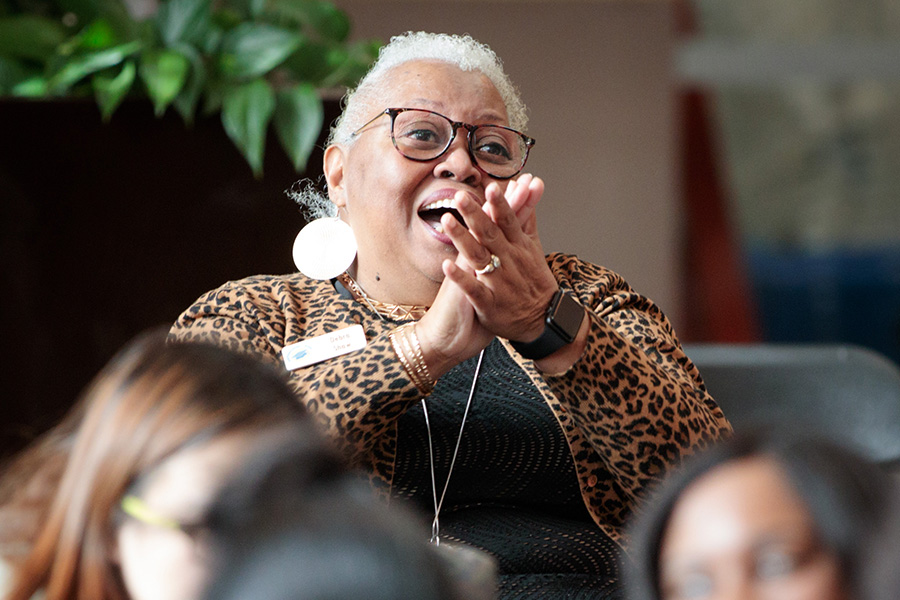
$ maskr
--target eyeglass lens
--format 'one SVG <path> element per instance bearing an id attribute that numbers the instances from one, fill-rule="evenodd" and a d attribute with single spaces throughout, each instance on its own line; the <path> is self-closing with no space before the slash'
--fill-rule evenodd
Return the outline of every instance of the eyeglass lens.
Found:
<path id="1" fill-rule="evenodd" d="M 444 152 L 452 141 L 454 136 L 454 128 L 449 120 L 435 113 L 417 110 L 406 110 L 395 114 L 392 135 L 395 146 L 405 156 L 412 159 L 425 161 L 434 159 Z M 490 175 L 503 178 L 512 177 L 521 170 L 527 157 L 528 145 L 521 134 L 505 127 L 493 125 L 479 125 L 470 136 L 470 150 L 478 166 Z"/>

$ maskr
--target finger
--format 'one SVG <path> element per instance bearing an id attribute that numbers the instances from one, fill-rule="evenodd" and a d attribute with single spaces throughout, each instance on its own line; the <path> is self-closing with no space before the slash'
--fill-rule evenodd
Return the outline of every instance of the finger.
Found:
<path id="1" fill-rule="evenodd" d="M 516 244 L 520 242 L 524 235 L 521 224 L 512 206 L 508 204 L 505 198 L 492 195 L 487 195 L 487 212 L 491 217 L 492 221 L 497 225 L 504 236 L 510 243 Z M 520 185 L 520 189 L 528 190 Z"/>
<path id="2" fill-rule="evenodd" d="M 495 218 L 492 207 L 492 206 L 502 198 L 503 202 L 509 204 L 515 191 L 511 192 L 508 187 L 505 192 L 501 192 L 499 185 L 495 181 L 485 189 L 485 202 L 482 209 L 493 222 Z"/>
<path id="3" fill-rule="evenodd" d="M 478 280 L 473 273 L 469 273 L 458 265 L 446 259 L 442 264 L 442 268 L 445 278 L 449 280 L 456 285 L 473 305 L 485 305 L 491 302 L 492 295 L 492 291 Z"/>
<path id="4" fill-rule="evenodd" d="M 486 188 L 486 196 L 493 207 L 486 210 L 476 202 L 464 194 L 458 192 L 454 199 L 454 206 L 463 217 L 467 225 L 469 234 L 490 252 L 499 249 L 500 244 L 505 241 L 503 232 L 493 220 L 489 212 L 496 210 L 493 205 L 499 202 L 509 209 L 498 187 L 493 192 Z"/>
<path id="5" fill-rule="evenodd" d="M 514 179 L 509 181 L 505 190 L 504 195 L 508 203 L 512 205 L 515 192 L 517 187 L 518 181 Z"/>
<path id="6" fill-rule="evenodd" d="M 473 270 L 482 268 L 490 262 L 491 258 L 491 252 L 475 239 L 469 230 L 461 224 L 453 215 L 448 213 L 442 216 L 441 223 L 445 233 L 450 238 L 460 255 Z"/>
<path id="7" fill-rule="evenodd" d="M 507 188 L 506 197 L 508 203 L 514 212 L 518 213 L 519 210 L 524 207 L 528 200 L 529 185 L 533 178 L 530 174 L 524 174 L 509 184 L 511 185 Z"/>
<path id="8" fill-rule="evenodd" d="M 540 242 L 537 229 L 537 217 L 532 208 L 531 213 L 528 217 L 522 224 L 522 230 L 525 235 L 531 238 L 540 246 Z"/>
<path id="9" fill-rule="evenodd" d="M 545 183 L 540 177 L 533 177 L 529 183 L 529 191 L 528 204 L 533 207 L 536 207 L 543 195 L 545 188 Z"/>
<path id="10" fill-rule="evenodd" d="M 517 211 L 516 215 L 523 227 L 523 231 L 528 235 L 536 235 L 536 224 L 533 222 L 531 227 L 526 227 L 526 223 L 532 220 L 532 217 L 536 215 L 536 208 L 544 192 L 544 182 L 539 178 L 533 178 L 529 183 L 529 188 L 527 200 L 524 204 L 521 209 Z"/>

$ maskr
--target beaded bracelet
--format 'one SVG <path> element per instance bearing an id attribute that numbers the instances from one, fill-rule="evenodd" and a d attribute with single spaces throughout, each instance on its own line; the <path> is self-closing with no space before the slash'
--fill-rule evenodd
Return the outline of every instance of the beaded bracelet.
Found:
<path id="1" fill-rule="evenodd" d="M 397 328 L 389 334 L 394 350 L 410 379 L 423 395 L 429 395 L 434 388 L 436 382 L 429 371 L 423 355 L 419 341 L 414 329 L 415 323 L 407 323 Z"/>

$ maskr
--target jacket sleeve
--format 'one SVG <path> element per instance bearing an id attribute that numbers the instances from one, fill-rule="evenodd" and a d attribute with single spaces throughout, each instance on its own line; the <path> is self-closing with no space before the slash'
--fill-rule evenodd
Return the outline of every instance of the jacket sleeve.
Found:
<path id="1" fill-rule="evenodd" d="M 620 276 L 604 268 L 581 261 L 572 256 L 557 254 L 547 258 L 562 287 L 572 290 L 588 311 L 590 326 L 586 348 L 580 359 L 565 374 L 544 376 L 554 395 L 562 403 L 625 495 L 633 500 L 685 456 L 730 434 L 731 428 L 720 409 L 708 393 L 698 371 L 684 353 L 668 320 L 654 303 L 633 291 Z"/>
<path id="2" fill-rule="evenodd" d="M 310 307 L 299 299 L 304 296 L 287 283 L 274 278 L 259 277 L 226 284 L 202 296 L 180 316 L 170 330 L 170 338 L 181 341 L 205 342 L 253 355 L 282 369 L 281 348 L 310 337 L 359 323 L 364 326 L 367 340 L 365 348 L 286 373 L 291 387 L 330 436 L 334 438 L 352 464 L 357 465 L 370 463 L 379 446 L 393 439 L 394 422 L 421 396 L 408 377 L 392 348 L 388 335 L 395 325 L 371 320 L 360 309 L 330 310 L 322 302 Z"/>

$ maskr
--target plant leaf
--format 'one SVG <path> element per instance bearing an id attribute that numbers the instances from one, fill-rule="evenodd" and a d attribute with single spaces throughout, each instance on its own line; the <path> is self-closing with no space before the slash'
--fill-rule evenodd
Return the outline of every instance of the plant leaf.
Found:
<path id="1" fill-rule="evenodd" d="M 248 83 L 229 89 L 223 96 L 222 120 L 225 131 L 247 160 L 256 178 L 261 177 L 266 134 L 275 106 L 274 92 L 264 79 L 257 79 Z"/>
<path id="2" fill-rule="evenodd" d="M 173 50 L 152 50 L 144 53 L 141 58 L 139 73 L 147 88 L 148 93 L 154 104 L 155 114 L 160 117 L 164 112 L 166 108 L 175 98 L 184 86 L 189 70 L 189 61 L 185 56 Z"/>
<path id="3" fill-rule="evenodd" d="M 197 43 L 204 37 L 210 25 L 210 0 L 169 0 L 160 5 L 156 18 L 157 28 L 161 38 L 166 46 L 171 47 L 180 42 Z"/>
<path id="4" fill-rule="evenodd" d="M 343 42 L 348 36 L 350 29 L 350 22 L 348 16 L 336 6 L 327 0 L 307 0 L 306 2 L 310 7 L 310 14 L 311 20 L 310 24 L 322 38 L 336 42 Z"/>
<path id="5" fill-rule="evenodd" d="M 104 50 L 83 55 L 77 55 L 66 60 L 62 67 L 50 80 L 49 86 L 52 93 L 62 93 L 72 85 L 83 78 L 93 73 L 122 63 L 125 59 L 139 51 L 142 46 L 141 42 L 135 41 Z"/>
<path id="6" fill-rule="evenodd" d="M 224 33 L 223 29 L 215 23 L 211 23 L 197 45 L 201 52 L 202 52 L 206 55 L 212 55 L 218 53 Z"/>
<path id="7" fill-rule="evenodd" d="M 46 97 L 50 91 L 49 81 L 44 77 L 38 76 L 26 79 L 16 84 L 12 90 L 12 95 L 20 97 L 28 97 L 39 98 Z"/>
<path id="8" fill-rule="evenodd" d="M 203 102 L 201 113 L 205 116 L 210 116 L 215 113 L 221 111 L 224 95 L 229 86 L 224 85 L 222 81 L 208 78 L 203 95 L 202 94 Z"/>
<path id="9" fill-rule="evenodd" d="M 343 42 L 348 36 L 350 29 L 350 20 L 346 13 L 327 0 L 272 0 L 270 8 L 275 14 L 288 20 L 298 25 L 305 26 L 315 32 L 321 39 L 336 42 Z"/>
<path id="10" fill-rule="evenodd" d="M 366 74 L 377 57 L 380 49 L 383 45 L 381 41 L 377 40 L 363 40 L 350 45 L 346 60 L 341 71 L 341 77 L 337 84 L 351 87 L 355 86 L 362 77 Z"/>
<path id="11" fill-rule="evenodd" d="M 226 33 L 223 39 L 219 63 L 219 70 L 224 76 L 234 79 L 249 79 L 266 73 L 284 61 L 300 44 L 302 39 L 299 34 L 277 27 L 265 24 L 243 23 Z"/>
<path id="12" fill-rule="evenodd" d="M 116 33 L 108 21 L 104 18 L 99 18 L 90 23 L 77 37 L 78 47 L 90 50 L 102 50 L 113 46 L 118 41 Z"/>
<path id="13" fill-rule="evenodd" d="M 322 102 L 312 84 L 304 83 L 277 92 L 274 119 L 275 128 L 282 145 L 290 158 L 295 170 L 299 172 L 305 170 L 309 156 L 322 129 L 324 119 Z"/>
<path id="14" fill-rule="evenodd" d="M 28 77 L 26 70 L 19 62 L 11 58 L 0 55 L 0 96 L 12 93 L 14 87 Z"/>
<path id="15" fill-rule="evenodd" d="M 191 67 L 187 82 L 173 102 L 173 106 L 178 110 L 186 124 L 190 125 L 193 121 L 196 107 L 207 80 L 207 71 L 203 60 L 199 52 L 191 46 L 184 44 L 177 44 L 176 49 L 189 59 Z"/>
<path id="16" fill-rule="evenodd" d="M 240 14 L 240 21 L 255 21 L 259 19 L 266 7 L 267 0 L 229 0 L 229 4 L 231 8 Z"/>
<path id="17" fill-rule="evenodd" d="M 118 39 L 128 40 L 137 39 L 140 22 L 148 17 L 147 11 L 154 5 L 147 1 L 126 3 L 121 0 L 88 0 L 82 3 L 81 9 L 75 11 L 85 22 L 99 17 L 107 21 Z M 135 14 L 130 13 L 131 8 L 135 10 Z"/>
<path id="18" fill-rule="evenodd" d="M 109 121 L 116 108 L 121 104 L 134 83 L 136 72 L 134 61 L 127 61 L 115 77 L 102 73 L 97 73 L 92 77 L 92 82 L 96 99 L 100 108 L 103 121 Z"/>
<path id="19" fill-rule="evenodd" d="M 267 0 L 249 0 L 249 8 L 250 16 L 254 19 L 258 19 L 262 15 L 264 10 L 266 6 Z"/>
<path id="20" fill-rule="evenodd" d="M 66 36 L 66 31 L 58 22 L 49 19 L 33 15 L 18 15 L 10 17 L 0 18 L 0 54 L 10 57 L 46 61 L 53 55 L 57 46 L 62 43 Z"/>
<path id="21" fill-rule="evenodd" d="M 297 81 L 305 81 L 317 84 L 330 74 L 333 68 L 328 64 L 329 54 L 329 48 L 323 43 L 304 38 L 300 46 L 285 62 L 285 66 L 290 70 Z"/>

